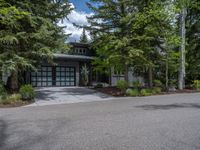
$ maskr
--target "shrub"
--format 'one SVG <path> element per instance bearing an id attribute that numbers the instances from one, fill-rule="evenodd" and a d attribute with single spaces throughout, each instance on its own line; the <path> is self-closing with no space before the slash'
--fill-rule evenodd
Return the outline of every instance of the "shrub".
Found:
<path id="1" fill-rule="evenodd" d="M 22 100 L 33 100 L 35 97 L 35 92 L 32 86 L 33 85 L 23 85 L 20 89 L 19 93 L 20 93 Z"/>
<path id="2" fill-rule="evenodd" d="M 118 88 L 123 92 L 125 92 L 128 87 L 128 83 L 124 80 L 120 80 L 118 81 L 117 82 L 117 88 Z"/>
<path id="3" fill-rule="evenodd" d="M 13 94 L 9 96 L 6 98 L 13 102 L 20 101 L 21 99 L 21 95 L 19 94 Z"/>
<path id="4" fill-rule="evenodd" d="M 159 80 L 154 80 L 153 83 L 155 87 L 162 87 L 163 85 L 161 81 Z"/>
<path id="5" fill-rule="evenodd" d="M 2 93 L 6 93 L 6 91 L 3 84 L 0 82 L 0 95 L 2 95 Z"/>
<path id="6" fill-rule="evenodd" d="M 0 82 L 0 100 L 4 100 L 7 99 L 7 93 L 5 89 L 3 84 Z"/>
<path id="7" fill-rule="evenodd" d="M 142 97 L 143 96 L 148 96 L 152 95 L 152 93 L 151 89 L 142 89 L 140 93 Z"/>
<path id="8" fill-rule="evenodd" d="M 133 87 L 137 88 L 138 89 L 142 87 L 142 85 L 141 81 L 138 80 L 133 82 Z"/>
<path id="9" fill-rule="evenodd" d="M 3 99 L 0 101 L 0 104 L 7 105 L 15 103 L 21 101 L 21 97 L 20 94 L 13 94 L 9 96 L 5 96 L 7 97 Z"/>
<path id="10" fill-rule="evenodd" d="M 103 84 L 101 83 L 97 83 L 99 84 L 95 85 L 95 88 L 103 88 Z"/>
<path id="11" fill-rule="evenodd" d="M 160 94 L 161 92 L 161 88 L 159 87 L 156 87 L 152 88 L 152 93 L 155 94 Z"/>
<path id="12" fill-rule="evenodd" d="M 194 89 L 199 90 L 200 88 L 200 80 L 194 80 L 192 86 Z"/>
<path id="13" fill-rule="evenodd" d="M 127 92 L 128 95 L 133 96 L 139 96 L 140 94 L 138 89 L 129 89 Z"/>
<path id="14" fill-rule="evenodd" d="M 7 98 L 7 93 L 1 93 L 0 97 L 0 101 L 6 100 Z"/>

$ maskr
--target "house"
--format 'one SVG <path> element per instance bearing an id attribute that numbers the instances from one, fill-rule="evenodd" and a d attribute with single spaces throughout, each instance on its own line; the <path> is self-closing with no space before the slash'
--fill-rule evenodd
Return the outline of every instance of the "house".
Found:
<path id="1" fill-rule="evenodd" d="M 95 54 L 94 50 L 90 48 L 91 47 L 87 44 L 79 43 L 70 43 L 71 47 L 71 50 L 66 54 L 54 54 L 54 63 L 56 64 L 49 64 L 44 62 L 37 70 L 37 72 L 26 73 L 25 79 L 26 83 L 30 83 L 31 84 L 35 87 L 49 87 L 56 86 L 54 87 L 67 86 L 82 86 L 84 85 L 83 81 L 83 77 L 82 70 L 84 66 L 88 69 L 88 85 L 92 85 L 93 83 L 97 83 L 101 82 L 106 83 L 113 86 L 116 85 L 117 81 L 120 80 L 124 80 L 124 75 L 118 72 L 115 72 L 113 67 L 110 71 L 110 76 L 103 73 L 97 72 L 95 72 L 93 66 L 92 67 L 92 62 L 94 59 Z M 136 78 L 133 75 L 132 71 L 130 69 L 128 75 L 130 85 Z"/>

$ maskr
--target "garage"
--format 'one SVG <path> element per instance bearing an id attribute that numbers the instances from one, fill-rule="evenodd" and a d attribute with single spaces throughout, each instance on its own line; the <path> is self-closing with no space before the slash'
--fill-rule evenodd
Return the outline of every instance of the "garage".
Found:
<path id="1" fill-rule="evenodd" d="M 35 87 L 46 87 L 59 86 L 57 87 L 66 86 L 75 86 L 76 84 L 75 78 L 75 74 L 76 70 L 75 67 L 57 66 L 42 66 L 41 68 L 36 71 L 38 72 L 32 72 L 31 75 L 31 84 Z"/>

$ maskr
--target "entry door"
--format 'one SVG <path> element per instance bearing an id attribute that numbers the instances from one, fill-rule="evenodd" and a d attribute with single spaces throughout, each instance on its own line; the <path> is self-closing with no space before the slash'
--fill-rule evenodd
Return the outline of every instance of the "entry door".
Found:
<path id="1" fill-rule="evenodd" d="M 75 86 L 75 67 L 69 67 L 61 66 L 57 66 L 56 69 L 56 86 Z"/>

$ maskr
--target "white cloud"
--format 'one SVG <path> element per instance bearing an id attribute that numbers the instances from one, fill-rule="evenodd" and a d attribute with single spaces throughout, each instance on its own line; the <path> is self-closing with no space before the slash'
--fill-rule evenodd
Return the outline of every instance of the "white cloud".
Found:
<path id="1" fill-rule="evenodd" d="M 62 26 L 66 26 L 65 31 L 66 34 L 71 34 L 69 38 L 69 41 L 73 42 L 75 41 L 79 41 L 80 37 L 82 33 L 83 29 L 78 28 L 73 25 L 73 23 L 81 26 L 88 25 L 89 23 L 87 22 L 87 18 L 85 17 L 90 16 L 93 14 L 91 13 L 80 12 L 74 9 L 69 15 L 68 17 L 68 21 L 67 19 L 62 22 L 62 24 L 60 21 L 59 25 Z M 86 33 L 88 36 L 89 39 L 89 34 L 86 30 Z M 72 3 L 72 7 L 74 8 L 74 6 Z"/>

